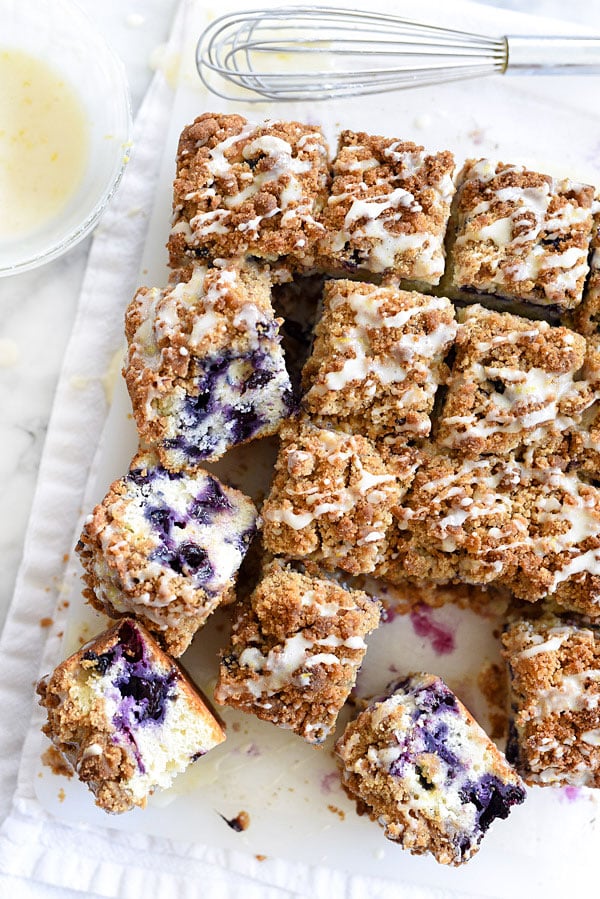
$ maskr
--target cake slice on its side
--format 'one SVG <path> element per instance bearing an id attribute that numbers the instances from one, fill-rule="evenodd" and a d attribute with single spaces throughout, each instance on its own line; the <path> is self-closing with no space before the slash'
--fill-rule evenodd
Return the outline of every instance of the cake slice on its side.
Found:
<path id="1" fill-rule="evenodd" d="M 390 685 L 383 697 L 378 697 L 350 723 L 336 745 L 343 785 L 351 798 L 384 828 L 386 837 L 418 855 L 430 853 L 442 864 L 460 865 L 472 857 L 489 827 L 496 818 L 506 818 L 512 806 L 524 802 L 525 790 L 520 779 L 471 715 L 439 677 L 426 674 L 415 674 Z"/>
<path id="2" fill-rule="evenodd" d="M 310 743 L 321 744 L 333 729 L 339 712 L 347 699 L 366 651 L 365 636 L 378 626 L 381 605 L 362 591 L 345 589 L 335 582 L 311 572 L 296 569 L 280 560 L 275 560 L 266 566 L 259 584 L 246 602 L 240 605 L 234 623 L 230 646 L 222 652 L 219 679 L 215 693 L 216 701 L 251 713 L 278 726 L 291 729 Z"/>
<path id="3" fill-rule="evenodd" d="M 158 645 L 143 627 L 131 619 L 123 619 L 59 665 L 54 672 L 38 683 L 39 703 L 47 709 L 48 720 L 43 729 L 56 748 L 96 797 L 96 804 L 107 812 L 120 813 L 137 806 L 143 807 L 154 790 L 168 788 L 177 774 L 194 761 L 225 740 L 225 732 L 199 692 L 182 670 Z"/>
<path id="4" fill-rule="evenodd" d="M 516 766 L 527 783 L 543 786 L 570 785 L 600 787 L 600 629 L 566 617 L 562 618 L 546 613 L 537 620 L 524 618 L 512 622 L 503 634 L 504 656 L 509 668 L 511 692 L 511 715 L 507 756 Z"/>
<path id="5" fill-rule="evenodd" d="M 238 490 L 225 486 L 213 475 L 200 469 L 193 474 L 184 472 L 174 473 L 163 468 L 152 454 L 139 454 L 133 460 L 128 474 L 113 483 L 106 496 L 86 520 L 77 549 L 84 569 L 85 597 L 97 609 L 112 616 L 131 615 L 140 619 L 149 630 L 160 636 L 171 654 L 180 656 L 189 645 L 195 633 L 217 606 L 232 600 L 237 573 L 256 530 L 257 512 L 251 500 Z"/>

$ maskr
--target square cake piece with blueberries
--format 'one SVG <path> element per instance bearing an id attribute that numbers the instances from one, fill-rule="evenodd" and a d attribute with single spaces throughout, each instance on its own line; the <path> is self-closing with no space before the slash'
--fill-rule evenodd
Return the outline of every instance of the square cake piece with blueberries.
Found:
<path id="1" fill-rule="evenodd" d="M 594 402 L 596 387 L 585 377 L 586 345 L 585 338 L 571 330 L 501 312 L 490 311 L 477 304 L 460 312 L 455 356 L 437 432 L 437 442 L 470 458 L 483 454 L 501 455 L 534 446 L 548 454 L 560 450 L 570 430 L 579 424 L 586 409 Z"/>
<path id="2" fill-rule="evenodd" d="M 40 703 L 47 710 L 47 722 L 43 729 L 63 758 L 95 795 L 97 805 L 108 813 L 122 813 L 136 806 L 143 807 L 155 790 L 168 788 L 175 777 L 207 752 L 225 740 L 225 732 L 201 694 L 178 665 L 159 646 L 143 626 L 131 619 L 124 619 L 68 658 L 38 684 Z"/>
<path id="3" fill-rule="evenodd" d="M 306 389 L 303 404 L 312 417 L 328 421 L 341 429 L 366 436 L 393 449 L 402 450 L 410 438 L 428 437 L 431 427 L 430 415 L 438 386 L 446 380 L 447 370 L 444 359 L 457 333 L 453 306 L 448 299 L 345 280 L 332 280 L 325 285 L 323 314 L 317 326 L 313 352 L 304 369 L 303 378 Z"/>
<path id="4" fill-rule="evenodd" d="M 450 206 L 455 190 L 453 181 L 454 157 L 449 151 L 431 152 L 409 141 L 370 135 L 363 132 L 342 131 L 334 164 L 331 193 L 321 218 L 326 231 L 318 246 L 318 267 L 329 274 L 340 276 L 354 275 L 371 279 L 389 276 L 418 285 L 438 285 L 444 270 L 444 238 L 450 214 Z"/>
<path id="5" fill-rule="evenodd" d="M 156 449 L 163 464 L 172 469 L 193 468 L 202 462 L 216 460 L 231 447 L 275 433 L 293 407 L 292 391 L 280 343 L 279 320 L 274 317 L 268 276 L 253 266 L 212 268 L 199 267 L 194 269 L 190 279 L 165 289 L 141 287 L 126 312 L 126 333 L 129 349 L 124 374 L 141 440 Z"/>
<path id="6" fill-rule="evenodd" d="M 216 702 L 243 710 L 282 727 L 291 729 L 310 743 L 319 744 L 333 731 L 338 714 L 347 699 L 366 651 L 365 636 L 378 626 L 380 614 L 380 603 L 361 591 L 346 589 L 339 584 L 301 566 L 295 567 L 279 559 L 266 565 L 259 583 L 247 601 L 240 604 L 234 622 L 230 646 L 221 655 L 220 673 L 215 693 Z"/>
<path id="7" fill-rule="evenodd" d="M 561 311 L 573 309 L 580 304 L 588 268 L 588 253 L 592 232 L 592 207 L 594 187 L 566 179 L 558 179 L 515 165 L 493 162 L 487 159 L 471 159 L 466 162 L 458 178 L 455 241 L 450 252 L 452 287 L 461 292 L 492 294 L 504 299 L 548 307 Z"/>
<path id="8" fill-rule="evenodd" d="M 526 794 L 521 780 L 486 734 L 458 699 L 439 677 L 427 674 L 413 674 L 390 685 L 383 696 L 375 698 L 347 727 L 335 748 L 342 774 L 342 782 L 349 796 L 384 828 L 385 836 L 417 855 L 429 853 L 441 864 L 461 865 L 477 852 L 482 839 L 495 819 L 507 817 L 512 807 L 523 802 Z"/>
<path id="9" fill-rule="evenodd" d="M 236 575 L 256 530 L 257 512 L 251 500 L 239 491 L 224 485 L 213 475 L 200 469 L 194 473 L 172 472 L 163 468 L 150 453 L 134 457 L 128 474 L 113 483 L 105 498 L 86 520 L 77 548 L 84 570 L 85 596 L 94 607 L 111 616 L 132 615 L 140 620 L 163 641 L 171 654 L 178 656 L 184 652 L 196 632 L 218 605 L 233 600 Z"/>
<path id="10" fill-rule="evenodd" d="M 272 487 L 262 509 L 264 547 L 273 554 L 315 561 L 329 569 L 338 567 L 353 574 L 372 572 L 386 550 L 388 533 L 393 521 L 392 511 L 407 490 L 417 465 L 418 453 L 411 449 L 392 455 L 380 450 L 368 438 L 317 426 L 306 418 L 287 422 L 280 433 L 281 441 Z"/>
<path id="11" fill-rule="evenodd" d="M 320 128 L 295 122 L 273 121 L 255 124 L 238 115 L 204 113 L 182 131 L 177 152 L 177 169 L 173 192 L 173 225 L 168 245 L 171 267 L 180 269 L 195 259 L 203 261 L 225 258 L 252 256 L 271 262 L 292 255 L 303 257 L 323 233 L 323 228 L 316 219 L 326 200 L 329 182 L 328 149 Z"/>
<path id="12" fill-rule="evenodd" d="M 511 713 L 507 756 L 516 766 L 527 783 L 542 786 L 566 785 L 600 787 L 600 629 L 573 618 L 561 618 L 547 611 L 538 619 L 522 618 L 510 623 L 503 634 L 504 654 L 510 676 Z"/>

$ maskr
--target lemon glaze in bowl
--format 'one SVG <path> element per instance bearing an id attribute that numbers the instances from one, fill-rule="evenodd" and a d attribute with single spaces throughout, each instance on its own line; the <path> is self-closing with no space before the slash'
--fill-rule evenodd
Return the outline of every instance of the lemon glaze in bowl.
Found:
<path id="1" fill-rule="evenodd" d="M 124 66 L 86 15 L 70 0 L 0 0 L 0 67 L 3 77 L 0 87 L 0 218 L 0 276 L 29 270 L 62 255 L 91 232 L 119 184 L 129 158 L 131 129 L 130 103 Z"/>

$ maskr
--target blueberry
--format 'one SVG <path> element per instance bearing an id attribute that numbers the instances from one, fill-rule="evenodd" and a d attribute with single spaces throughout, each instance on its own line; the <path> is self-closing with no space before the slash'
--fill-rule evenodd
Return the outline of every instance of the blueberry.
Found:
<path id="1" fill-rule="evenodd" d="M 487 774 L 475 783 L 469 782 L 459 792 L 460 799 L 464 804 L 469 803 L 473 804 L 477 811 L 477 827 L 483 833 L 488 829 L 493 820 L 497 818 L 505 819 L 513 805 L 522 803 L 525 798 L 525 792 L 519 785 L 507 784 L 494 775 Z"/>
<path id="2" fill-rule="evenodd" d="M 119 645 L 128 662 L 134 663 L 145 661 L 145 656 L 143 640 L 138 630 L 129 621 L 125 621 L 120 625 L 118 634 L 119 640 Z"/>
<path id="3" fill-rule="evenodd" d="M 129 472 L 128 477 L 132 482 L 141 487 L 148 484 L 153 478 L 152 473 L 146 469 L 134 469 Z"/>
<path id="4" fill-rule="evenodd" d="M 445 685 L 442 681 L 438 680 L 428 686 L 418 689 L 415 693 L 416 701 L 420 709 L 431 713 L 450 709 L 457 711 L 458 709 L 455 696 Z"/>
<path id="5" fill-rule="evenodd" d="M 174 520 L 172 511 L 170 509 L 163 507 L 150 509 L 146 512 L 146 516 L 152 525 L 160 534 L 163 539 L 166 539 L 170 532 Z"/>
<path id="6" fill-rule="evenodd" d="M 210 579 L 214 572 L 206 551 L 195 544 L 188 542 L 176 547 L 164 546 L 155 551 L 151 556 L 151 560 L 159 562 L 182 576 L 192 577 L 197 582 L 203 583 Z"/>
<path id="7" fill-rule="evenodd" d="M 543 246 L 557 250 L 561 249 L 563 245 L 564 237 L 559 236 L 554 238 L 545 237 L 547 238 L 542 238 L 540 242 Z"/>
<path id="8" fill-rule="evenodd" d="M 96 670 L 102 675 L 105 675 L 107 671 L 112 665 L 114 661 L 114 652 L 110 651 L 99 655 L 91 650 L 89 650 L 84 653 L 83 658 L 89 661 L 94 661 Z"/>
<path id="9" fill-rule="evenodd" d="M 236 443 L 245 441 L 251 438 L 264 423 L 264 419 L 259 415 L 251 405 L 249 408 L 243 409 L 232 408 L 229 413 L 228 417 L 232 424 L 232 431 L 233 437 Z"/>
<path id="10" fill-rule="evenodd" d="M 443 722 L 439 722 L 434 729 L 424 728 L 422 734 L 424 744 L 426 752 L 434 753 L 446 763 L 451 770 L 449 773 L 452 774 L 454 769 L 460 769 L 464 767 L 459 761 L 457 757 L 447 746 L 448 732 L 448 726 Z"/>
<path id="11" fill-rule="evenodd" d="M 178 555 L 183 573 L 194 576 L 198 580 L 203 581 L 208 580 L 213 574 L 213 569 L 206 550 L 192 543 L 183 543 L 178 550 Z"/>
<path id="12" fill-rule="evenodd" d="M 165 677 L 159 676 L 141 676 L 134 674 L 126 675 L 115 684 L 120 691 L 122 698 L 131 697 L 134 701 L 131 711 L 134 721 L 139 724 L 151 720 L 159 723 L 163 721 L 166 713 L 166 701 L 171 698 L 174 679 L 174 672 Z"/>
<path id="13" fill-rule="evenodd" d="M 263 369 L 254 371 L 247 379 L 244 383 L 241 391 L 244 392 L 249 389 L 261 388 L 274 379 L 275 372 Z"/>
<path id="14" fill-rule="evenodd" d="M 232 507 L 229 500 L 218 481 L 214 478 L 208 477 L 201 492 L 192 503 L 189 510 L 190 517 L 203 523 L 211 520 L 213 516 L 208 513 L 213 512 L 230 511 Z"/>
<path id="15" fill-rule="evenodd" d="M 287 387 L 282 393 L 282 401 L 288 411 L 293 411 L 297 408 L 297 404 L 292 391 Z"/>
<path id="16" fill-rule="evenodd" d="M 509 724 L 506 749 L 505 752 L 506 758 L 509 763 L 518 766 L 520 760 L 519 757 L 519 741 L 517 729 L 514 721 L 511 717 Z"/>
<path id="17" fill-rule="evenodd" d="M 182 416 L 182 424 L 192 428 L 197 424 L 199 419 L 202 419 L 207 413 L 211 397 L 211 393 L 208 389 L 204 389 L 195 396 L 187 395 L 183 401 Z"/>

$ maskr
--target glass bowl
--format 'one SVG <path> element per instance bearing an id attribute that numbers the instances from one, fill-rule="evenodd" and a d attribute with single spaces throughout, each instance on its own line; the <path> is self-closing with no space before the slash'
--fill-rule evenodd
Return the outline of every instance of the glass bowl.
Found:
<path id="1" fill-rule="evenodd" d="M 127 82 L 124 66 L 83 11 L 69 0 L 0 0 L 0 52 L 25 54 L 55 71 L 77 97 L 86 121 L 87 145 L 83 172 L 74 190 L 51 217 L 22 232 L 0 236 L 0 277 L 26 271 L 62 255 L 91 232 L 118 186 L 129 158 L 132 121 Z M 0 213 L 10 221 L 11 209 L 0 208 Z M 0 121 L 0 133 L 4 124 Z"/>

